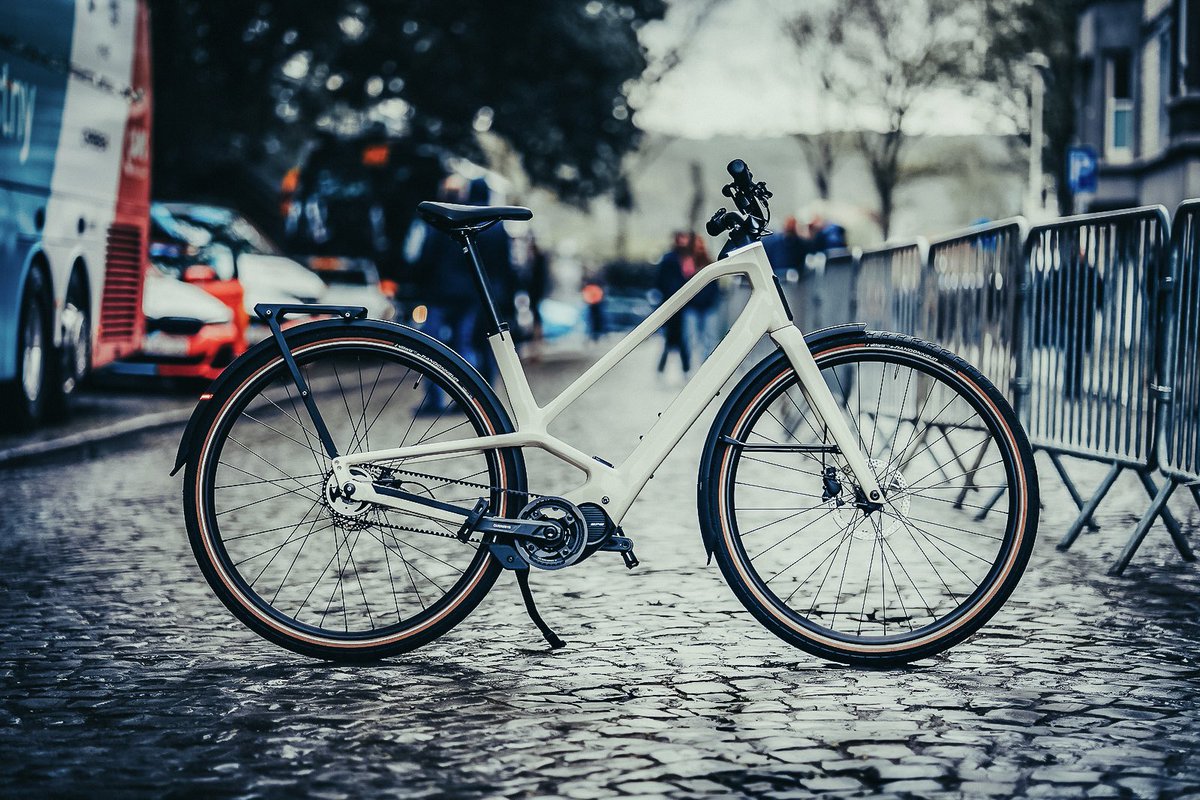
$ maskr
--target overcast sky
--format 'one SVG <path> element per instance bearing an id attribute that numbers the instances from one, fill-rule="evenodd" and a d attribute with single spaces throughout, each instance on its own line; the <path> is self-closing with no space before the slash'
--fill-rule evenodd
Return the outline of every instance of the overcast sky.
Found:
<path id="1" fill-rule="evenodd" d="M 761 137 L 813 130 L 812 115 L 804 111 L 812 106 L 815 96 L 794 45 L 781 28 L 782 15 L 792 6 L 811 8 L 814 0 L 722 0 L 684 48 L 682 62 L 656 85 L 631 97 L 638 126 L 647 131 L 702 139 L 717 135 Z M 1013 133 L 1012 123 L 997 119 L 984 103 L 947 90 L 929 98 L 913 111 L 908 132 L 954 134 Z M 641 37 L 653 55 L 680 43 L 688 30 L 689 13 L 704 0 L 674 0 L 665 20 L 645 26 Z M 858 109 L 842 109 L 847 127 L 872 126 L 872 117 Z"/>

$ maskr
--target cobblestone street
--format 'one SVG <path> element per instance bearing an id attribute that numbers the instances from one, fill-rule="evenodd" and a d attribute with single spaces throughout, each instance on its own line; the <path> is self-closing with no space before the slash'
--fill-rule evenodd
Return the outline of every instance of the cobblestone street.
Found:
<path id="1" fill-rule="evenodd" d="M 1200 797 L 1200 570 L 1181 562 L 1157 525 L 1123 579 L 1103 575 L 1148 501 L 1134 477 L 1123 477 L 1097 516 L 1103 530 L 1083 536 L 1069 554 L 1053 548 L 1075 510 L 1047 462 L 1041 461 L 1044 508 L 1038 548 L 1015 596 L 982 633 L 941 657 L 901 670 L 870 671 L 831 665 L 786 646 L 749 617 L 705 558 L 695 518 L 695 480 L 700 447 L 715 409 L 710 409 L 647 487 L 623 525 L 643 565 L 628 572 L 616 555 L 600 553 L 579 568 L 532 575 L 541 610 L 568 646 L 550 653 L 526 616 L 510 573 L 453 633 L 409 655 L 374 666 L 331 665 L 294 656 L 251 634 L 211 595 L 188 548 L 180 504 L 180 479 L 168 477 L 180 431 L 170 427 L 90 456 L 77 454 L 0 471 L 0 794 L 12 796 L 176 796 L 611 797 L 615 796 L 866 797 Z M 678 388 L 679 379 L 652 377 L 657 339 L 613 373 L 554 431 L 589 451 L 620 460 Z M 578 368 L 543 365 L 532 373 L 541 400 Z M 1200 528 L 1200 512 L 1183 491 L 1172 506 L 1192 538 Z M 1080 465 L 1081 485 L 1091 489 L 1104 467 Z M 533 484 L 545 461 L 529 459 Z"/>

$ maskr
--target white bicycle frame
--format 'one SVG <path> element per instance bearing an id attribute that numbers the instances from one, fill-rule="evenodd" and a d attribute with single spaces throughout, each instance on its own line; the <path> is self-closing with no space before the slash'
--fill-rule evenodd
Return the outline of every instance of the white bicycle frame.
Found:
<path id="1" fill-rule="evenodd" d="M 881 500 L 880 487 L 842 411 L 825 382 L 799 328 L 789 319 L 763 246 L 757 242 L 731 252 L 728 257 L 704 268 L 546 406 L 536 404 L 511 335 L 503 331 L 488 338 L 510 401 L 515 432 L 342 455 L 332 461 L 339 485 L 353 484 L 354 499 L 461 526 L 468 514 L 377 493 L 369 480 L 351 473 L 352 466 L 387 461 L 402 461 L 406 467 L 450 454 L 516 447 L 537 447 L 580 469 L 587 476 L 582 484 L 562 496 L 576 505 L 589 502 L 602 506 L 618 525 L 651 476 L 763 336 L 767 335 L 783 350 L 797 374 L 801 389 L 836 444 L 867 499 Z M 687 304 L 707 284 L 733 274 L 748 278 L 752 295 L 730 331 L 628 457 L 620 464 L 609 466 L 550 434 L 547 427 L 590 387 Z"/>

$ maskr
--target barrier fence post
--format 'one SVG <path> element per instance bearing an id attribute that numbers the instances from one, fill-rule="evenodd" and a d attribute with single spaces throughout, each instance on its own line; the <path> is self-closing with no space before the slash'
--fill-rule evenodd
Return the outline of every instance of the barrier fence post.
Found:
<path id="1" fill-rule="evenodd" d="M 1185 560 L 1194 562 L 1195 556 L 1183 531 L 1167 510 L 1167 502 L 1180 485 L 1190 484 L 1193 497 L 1199 506 L 1200 452 L 1200 382 L 1195 355 L 1200 344 L 1200 271 L 1197 264 L 1197 216 L 1200 212 L 1200 201 L 1189 200 L 1179 206 L 1173 220 L 1168 257 L 1159 282 L 1160 306 L 1159 329 L 1160 333 L 1155 390 L 1159 408 L 1155 430 L 1155 449 L 1166 483 L 1154 492 L 1153 502 L 1139 522 L 1109 574 L 1119 575 L 1124 571 L 1142 543 L 1156 517 L 1162 517 L 1175 546 Z M 1147 474 L 1144 482 L 1148 492 L 1155 486 Z"/>

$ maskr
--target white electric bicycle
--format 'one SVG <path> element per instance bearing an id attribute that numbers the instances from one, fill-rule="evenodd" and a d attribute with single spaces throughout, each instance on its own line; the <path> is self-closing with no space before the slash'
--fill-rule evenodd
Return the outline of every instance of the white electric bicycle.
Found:
<path id="1" fill-rule="evenodd" d="M 933 344 L 848 323 L 805 335 L 794 324 L 763 247 L 770 194 L 739 159 L 728 166 L 733 182 L 724 188 L 738 211 L 720 210 L 708 224 L 710 235 L 731 234 L 721 260 L 703 269 L 556 398 L 540 406 L 532 395 L 510 332 L 497 316 L 476 244 L 477 233 L 503 220 L 529 220 L 529 209 L 421 203 L 418 213 L 433 227 L 455 237 L 470 260 L 491 328 L 488 340 L 508 397 L 508 408 L 465 358 L 429 336 L 408 327 L 365 319 L 364 308 L 264 305 L 255 309 L 274 334 L 235 361 L 204 394 L 185 432 L 174 470 L 185 467 L 184 505 L 191 546 L 212 589 L 237 617 L 261 636 L 299 653 L 327 659 L 367 660 L 410 650 L 447 633 L 478 605 L 504 569 L 515 571 L 529 615 L 553 647 L 563 644 L 538 615 L 528 585 L 529 568 L 553 570 L 579 565 L 597 552 L 619 552 L 629 568 L 638 564 L 621 521 L 650 476 L 764 336 L 777 348 L 742 377 L 717 413 L 699 464 L 698 511 L 703 544 L 744 606 L 774 634 L 812 654 L 851 664 L 895 664 L 933 655 L 969 637 L 997 611 L 1015 587 L 1033 547 L 1039 508 L 1037 477 L 1028 440 L 1001 393 L 970 364 Z M 625 461 L 612 465 L 547 433 L 550 422 L 709 283 L 741 275 L 752 290 L 747 305 L 723 340 Z M 542 448 L 587 476 L 563 497 L 539 494 L 528 485 L 522 448 Z M 332 318 L 284 328 L 284 317 L 313 314 Z M 985 512 L 980 500 L 995 493 L 1000 499 Z"/>

